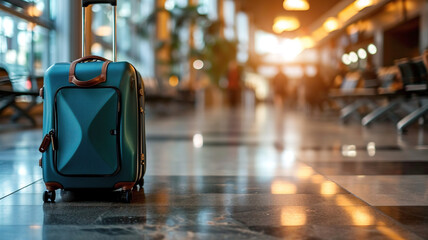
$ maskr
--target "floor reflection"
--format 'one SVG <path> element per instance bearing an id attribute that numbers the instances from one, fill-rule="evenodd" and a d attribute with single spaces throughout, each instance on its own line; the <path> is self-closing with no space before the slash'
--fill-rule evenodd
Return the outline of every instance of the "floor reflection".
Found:
<path id="1" fill-rule="evenodd" d="M 78 239 L 199 239 L 267 239 L 272 238 L 309 239 L 369 239 L 418 239 L 417 234 L 427 238 L 426 221 L 427 166 L 426 153 L 398 145 L 396 134 L 385 125 L 364 132 L 358 125 L 340 126 L 335 121 L 307 119 L 298 113 L 288 112 L 284 119 L 282 141 L 284 145 L 281 150 L 274 147 L 277 135 L 273 121 L 273 109 L 263 104 L 251 111 L 247 109 L 181 113 L 173 118 L 147 118 L 147 132 L 148 166 L 144 188 L 135 190 L 131 204 L 117 203 L 118 191 L 58 191 L 56 204 L 42 204 L 42 194 L 45 188 L 41 178 L 41 169 L 37 165 L 39 156 L 31 147 L 36 147 L 42 131 L 23 132 L 0 136 L 0 211 L 0 228 L 3 232 L 2 239 L 55 239 L 65 236 Z M 402 141 L 407 144 L 422 139 L 419 135 L 402 136 Z M 393 203 L 421 204 L 417 206 L 392 206 Z M 366 203 L 368 197 L 375 198 L 375 208 Z"/>

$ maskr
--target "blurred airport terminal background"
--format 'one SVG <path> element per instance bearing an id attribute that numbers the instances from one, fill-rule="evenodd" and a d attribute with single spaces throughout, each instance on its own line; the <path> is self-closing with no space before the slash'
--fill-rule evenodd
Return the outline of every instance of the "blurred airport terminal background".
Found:
<path id="1" fill-rule="evenodd" d="M 394 92 L 405 88 L 397 62 L 404 59 L 411 60 L 421 56 L 428 44 L 427 16 L 425 2 L 416 0 L 393 1 L 379 0 L 363 0 L 353 1 L 339 0 L 317 1 L 293 0 L 287 1 L 273 0 L 264 2 L 255 0 L 131 0 L 118 2 L 118 60 L 132 62 L 144 76 L 148 97 L 154 101 L 172 102 L 183 101 L 195 106 L 229 106 L 235 97 L 240 104 L 252 105 L 262 102 L 273 102 L 274 90 L 271 81 L 278 72 L 283 72 L 288 79 L 286 93 L 287 105 L 296 109 L 340 110 L 344 92 L 350 93 L 359 91 Z M 12 89 L 16 91 L 37 91 L 42 85 L 44 71 L 53 63 L 71 61 L 81 56 L 81 18 L 80 1 L 18 0 L 5 0 L 0 3 L 0 68 L 6 82 L 12 82 Z M 88 21 L 86 53 L 111 58 L 111 7 L 95 5 L 86 13 Z M 330 98 L 337 89 L 341 96 L 337 99 Z M 237 83 L 233 83 L 233 72 L 236 72 Z M 369 109 L 360 109 L 361 114 L 369 113 Z M 21 96 L 21 100 L 32 100 L 27 96 Z M 377 105 L 386 99 L 375 99 Z M 238 66 L 235 70 L 230 66 Z"/>
<path id="2" fill-rule="evenodd" d="M 424 0 L 117 0 L 117 60 L 132 62 L 143 76 L 146 94 L 148 166 L 145 187 L 136 193 L 130 206 L 93 196 L 76 202 L 65 193 L 53 204 L 42 204 L 44 187 L 38 161 L 41 155 L 37 150 L 42 138 L 43 101 L 39 95 L 44 73 L 54 63 L 72 61 L 82 56 L 81 26 L 81 0 L 0 0 L 0 230 L 5 239 L 62 239 L 66 233 L 73 239 L 141 238 L 154 239 L 385 239 L 428 239 L 428 153 L 426 115 L 428 108 L 428 2 Z M 112 59 L 112 6 L 92 5 L 86 13 L 86 53 Z"/>

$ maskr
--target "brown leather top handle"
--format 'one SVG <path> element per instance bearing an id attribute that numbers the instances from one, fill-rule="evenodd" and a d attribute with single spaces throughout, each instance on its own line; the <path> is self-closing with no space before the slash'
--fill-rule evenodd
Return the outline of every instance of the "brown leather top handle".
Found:
<path id="1" fill-rule="evenodd" d="M 80 87 L 89 87 L 94 86 L 101 83 L 106 82 L 108 64 L 112 62 L 102 57 L 91 55 L 93 56 L 86 56 L 78 59 L 72 62 L 70 66 L 69 77 L 69 82 L 74 84 Z M 76 66 L 79 63 L 88 62 L 91 61 L 103 61 L 102 70 L 100 75 L 94 78 L 87 81 L 81 81 L 76 78 L 75 74 L 75 70 Z"/>

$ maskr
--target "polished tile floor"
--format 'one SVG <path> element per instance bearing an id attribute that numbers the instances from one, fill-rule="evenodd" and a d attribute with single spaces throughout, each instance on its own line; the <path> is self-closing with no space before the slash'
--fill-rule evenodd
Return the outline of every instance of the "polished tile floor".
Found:
<path id="1" fill-rule="evenodd" d="M 116 192 L 70 192 L 57 190 L 57 203 L 43 204 L 42 197 L 44 186 L 38 162 L 40 155 L 37 150 L 42 136 L 41 129 L 7 131 L 4 127 L 0 135 L 0 239 L 428 239 L 428 146 L 428 131 L 414 127 L 405 135 L 397 135 L 392 124 L 380 123 L 364 129 L 355 122 L 342 126 L 334 116 L 309 117 L 302 113 L 287 110 L 281 117 L 270 105 L 261 105 L 255 108 L 188 111 L 172 116 L 153 117 L 148 109 L 147 129 L 148 167 L 144 188 L 134 190 L 134 198 L 131 204 L 116 203 Z"/>

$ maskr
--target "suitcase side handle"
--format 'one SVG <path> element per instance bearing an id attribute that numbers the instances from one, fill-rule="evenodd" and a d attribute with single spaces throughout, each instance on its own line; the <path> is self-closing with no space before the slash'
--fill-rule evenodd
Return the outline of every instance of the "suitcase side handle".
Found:
<path id="1" fill-rule="evenodd" d="M 76 86 L 83 87 L 91 87 L 101 83 L 106 82 L 107 73 L 107 69 L 109 64 L 111 61 L 99 56 L 86 56 L 76 60 L 71 63 L 69 73 L 69 82 L 75 84 Z M 94 78 L 87 81 L 81 81 L 76 78 L 75 74 L 75 70 L 76 66 L 79 63 L 88 62 L 91 61 L 100 61 L 104 62 L 102 66 L 102 70 L 100 75 Z"/>
<path id="2" fill-rule="evenodd" d="M 82 7 L 86 7 L 92 4 L 99 4 L 103 3 L 104 4 L 108 4 L 108 3 L 112 5 L 112 6 L 116 6 L 117 4 L 117 0 L 82 0 Z"/>

